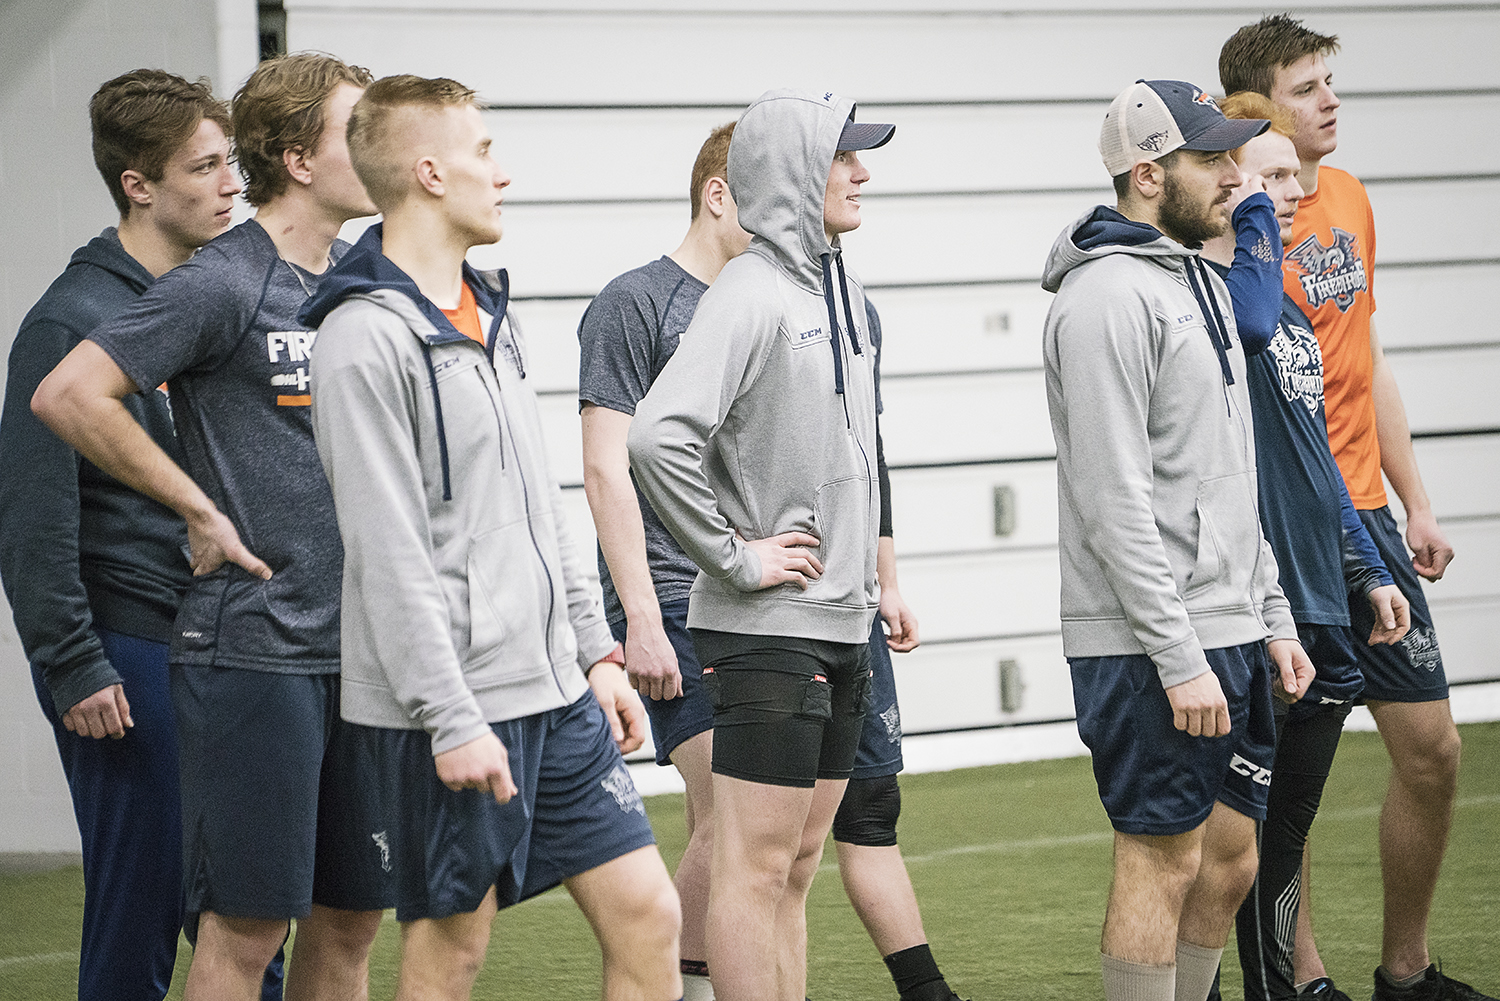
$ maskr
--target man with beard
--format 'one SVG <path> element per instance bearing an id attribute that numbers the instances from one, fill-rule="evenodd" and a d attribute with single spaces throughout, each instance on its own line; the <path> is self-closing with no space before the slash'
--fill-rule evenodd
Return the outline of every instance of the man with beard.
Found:
<path id="1" fill-rule="evenodd" d="M 1118 194 L 1117 208 L 1098 206 L 1063 232 L 1051 251 L 1042 285 L 1058 294 L 1045 322 L 1044 347 L 1048 398 L 1058 456 L 1063 642 L 1071 669 L 1080 735 L 1091 750 L 1102 800 L 1115 830 L 1114 872 L 1101 946 L 1105 998 L 1199 1001 L 1207 997 L 1235 912 L 1256 875 L 1255 821 L 1264 817 L 1272 751 L 1271 676 L 1280 697 L 1294 702 L 1312 677 L 1257 518 L 1254 451 L 1244 365 L 1226 286 L 1200 260 L 1195 248 L 1228 228 L 1227 200 L 1242 178 L 1228 152 L 1266 129 L 1266 120 L 1228 121 L 1204 91 L 1180 81 L 1139 81 L 1117 96 L 1105 117 L 1099 147 Z"/>

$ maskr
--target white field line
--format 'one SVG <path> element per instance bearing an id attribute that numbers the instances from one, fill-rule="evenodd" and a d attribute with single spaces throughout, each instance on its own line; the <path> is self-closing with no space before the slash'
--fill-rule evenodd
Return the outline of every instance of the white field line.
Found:
<path id="1" fill-rule="evenodd" d="M 976 854 L 1007 853 L 1113 841 L 1113 831 L 1096 831 L 1087 833 L 959 846 L 921 854 L 907 854 L 902 857 L 909 866 Z M 1366 806 L 1319 812 L 1318 816 L 1333 819 L 1354 819 L 1379 815 L 1380 806 Z M 1483 795 L 1460 799 L 1455 802 L 1455 810 L 1500 805 L 1500 795 Z M 821 864 L 819 871 L 836 871 L 838 867 L 836 860 Z"/>
<path id="2" fill-rule="evenodd" d="M 1103 843 L 1112 840 L 1114 834 L 1108 830 L 1087 833 L 952 847 L 928 853 L 903 855 L 906 864 L 922 864 L 968 855 L 1027 851 L 1092 843 Z M 53 952 L 0 958 L 0 968 L 76 960 L 78 954 L 69 952 Z M 1370 806 L 1323 812 L 1318 815 L 1335 819 L 1351 819 L 1377 815 L 1380 807 Z M 1500 794 L 1464 798 L 1455 802 L 1455 809 L 1500 805 Z M 537 896 L 526 903 L 571 903 L 571 897 L 561 889 Z M 837 871 L 837 862 L 826 862 L 819 866 L 819 871 Z M 394 911 L 388 911 L 383 920 L 394 921 Z"/>

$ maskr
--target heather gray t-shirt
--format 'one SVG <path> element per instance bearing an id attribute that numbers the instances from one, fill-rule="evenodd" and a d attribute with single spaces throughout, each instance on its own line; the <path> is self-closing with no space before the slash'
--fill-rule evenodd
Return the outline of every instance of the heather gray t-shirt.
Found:
<path id="1" fill-rule="evenodd" d="M 162 276 L 133 306 L 89 335 L 143 391 L 167 383 L 186 471 L 235 526 L 246 546 L 273 569 L 273 579 L 264 582 L 231 563 L 193 581 L 180 608 L 171 645 L 172 662 L 298 674 L 335 674 L 339 668 L 339 619 L 343 553 L 330 491 L 312 437 L 307 371 L 315 333 L 295 320 L 320 278 L 283 261 L 266 231 L 252 219 L 215 238 L 186 263 Z M 336 262 L 348 245 L 336 242 L 331 256 Z"/>
<path id="2" fill-rule="evenodd" d="M 592 404 L 631 415 L 675 351 L 707 286 L 686 272 L 666 255 L 657 260 L 616 277 L 594 298 L 582 318 L 578 333 L 581 351 L 579 389 L 580 405 Z M 659 603 L 686 600 L 699 570 L 669 533 L 637 486 L 636 494 L 642 513 L 648 562 Z M 598 561 L 607 617 L 612 624 L 625 620 L 625 615 L 601 550 Z"/>

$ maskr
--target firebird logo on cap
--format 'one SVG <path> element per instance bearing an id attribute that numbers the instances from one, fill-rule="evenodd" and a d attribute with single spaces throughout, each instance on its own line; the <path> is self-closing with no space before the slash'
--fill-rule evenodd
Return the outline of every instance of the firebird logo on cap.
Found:
<path id="1" fill-rule="evenodd" d="M 1194 103 L 1195 103 L 1218 109 L 1218 105 L 1211 95 L 1195 89 L 1194 94 Z"/>
<path id="2" fill-rule="evenodd" d="M 1146 137 L 1137 144 L 1139 148 L 1146 152 L 1157 153 L 1161 151 L 1169 137 L 1168 132 L 1160 131 Z"/>

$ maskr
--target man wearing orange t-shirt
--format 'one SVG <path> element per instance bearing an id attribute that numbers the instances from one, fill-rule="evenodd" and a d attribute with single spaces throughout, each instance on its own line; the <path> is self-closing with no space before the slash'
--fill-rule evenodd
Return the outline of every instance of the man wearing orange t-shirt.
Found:
<path id="1" fill-rule="evenodd" d="M 1433 893 L 1449 833 L 1461 743 L 1449 709 L 1447 685 L 1436 636 L 1417 575 L 1436 582 L 1454 554 L 1434 516 L 1416 464 L 1404 405 L 1373 326 L 1375 231 L 1370 204 L 1358 179 L 1320 163 L 1337 148 L 1337 100 L 1324 57 L 1338 51 L 1337 37 L 1315 34 L 1287 15 L 1273 15 L 1237 31 L 1220 51 L 1220 77 L 1226 93 L 1253 90 L 1292 110 L 1298 120 L 1294 142 L 1302 166 L 1298 179 L 1306 195 L 1299 204 L 1285 258 L 1284 289 L 1311 319 L 1324 359 L 1324 388 L 1330 445 L 1354 505 L 1411 607 L 1411 629 L 1399 644 L 1357 648 L 1365 683 L 1364 695 L 1392 759 L 1392 772 L 1379 830 L 1385 901 L 1381 964 L 1374 976 L 1374 1001 L 1488 998 L 1430 965 L 1426 934 Z M 1301 910 L 1294 961 L 1296 983 L 1309 997 L 1344 998 L 1326 978 L 1305 908 Z M 1409 558 L 1385 499 L 1382 469 L 1401 499 L 1407 518 Z M 1368 635 L 1372 615 L 1362 597 L 1350 604 L 1352 628 Z"/>

